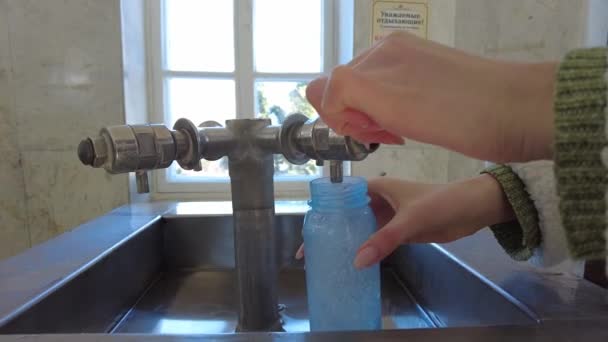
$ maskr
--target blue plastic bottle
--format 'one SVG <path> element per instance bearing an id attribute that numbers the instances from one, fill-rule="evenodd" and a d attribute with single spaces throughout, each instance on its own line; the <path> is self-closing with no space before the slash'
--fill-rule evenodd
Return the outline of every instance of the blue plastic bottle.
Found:
<path id="1" fill-rule="evenodd" d="M 310 184 L 311 191 L 310 210 L 306 215 L 303 230 L 305 252 L 307 292 L 311 331 L 362 330 L 375 330 L 381 328 L 380 270 L 378 265 L 361 270 L 354 269 L 353 261 L 358 249 L 376 229 L 376 220 L 370 207 L 366 180 L 358 177 L 344 177 L 343 183 L 333 183 L 327 178 L 314 179 Z"/>

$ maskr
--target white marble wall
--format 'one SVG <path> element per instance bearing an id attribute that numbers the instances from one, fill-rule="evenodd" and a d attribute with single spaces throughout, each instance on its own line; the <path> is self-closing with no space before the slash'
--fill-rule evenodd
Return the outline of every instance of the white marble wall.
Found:
<path id="1" fill-rule="evenodd" d="M 458 4 L 456 9 L 455 46 L 477 54 L 493 57 L 527 61 L 537 61 L 560 58 L 567 50 L 584 45 L 585 23 L 586 19 L 587 1 L 581 0 L 574 1 L 570 0 L 457 0 Z"/>
<path id="2" fill-rule="evenodd" d="M 555 0 L 457 0 L 455 16 L 454 46 L 476 54 L 496 58 L 525 61 L 559 60 L 568 50 L 585 45 L 584 41 L 587 1 Z M 448 180 L 467 178 L 485 167 L 482 162 L 454 153 L 450 153 L 448 167 Z"/>
<path id="3" fill-rule="evenodd" d="M 361 162 L 352 163 L 352 174 L 369 177 L 382 175 L 426 182 L 444 182 L 448 180 L 448 169 L 449 153 L 442 149 L 432 146 L 409 141 L 402 147 L 390 146 L 384 146 L 365 160 Z M 429 0 L 429 18 L 428 35 L 430 39 L 452 46 L 454 38 L 454 25 L 455 11 L 457 2 L 442 0 Z M 371 42 L 371 16 L 372 0 L 355 0 L 354 51 L 356 55 L 369 47 Z"/>
<path id="4" fill-rule="evenodd" d="M 16 119 L 14 111 L 14 93 L 12 88 L 11 58 L 8 47 L 10 42 L 9 37 L 8 12 L 8 5 L 6 1 L 0 1 L 0 153 L 2 157 L 0 161 L 0 258 L 19 252 L 30 244 L 29 235 L 25 222 L 25 188 L 21 157 L 18 144 L 18 136 L 16 130 Z"/>
<path id="5" fill-rule="evenodd" d="M 84 167 L 78 161 L 75 151 L 79 140 L 98 131 L 103 125 L 124 123 L 124 108 L 119 0 L 0 0 L 0 152 L 3 156 L 0 166 L 0 258 L 15 254 L 26 247 L 43 241 L 126 202 L 128 198 L 127 176 L 108 176 L 102 171 Z"/>

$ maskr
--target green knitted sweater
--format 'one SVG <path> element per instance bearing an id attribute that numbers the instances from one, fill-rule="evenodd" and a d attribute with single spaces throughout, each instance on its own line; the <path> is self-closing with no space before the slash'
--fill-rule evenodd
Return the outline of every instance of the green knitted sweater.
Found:
<path id="1" fill-rule="evenodd" d="M 558 71 L 554 105 L 555 115 L 555 147 L 554 168 L 561 219 L 571 256 L 576 259 L 590 259 L 606 256 L 606 245 L 604 232 L 606 228 L 606 194 L 608 182 L 607 166 L 602 163 L 602 154 L 608 154 L 606 135 L 608 131 L 606 127 L 607 83 L 606 77 L 608 66 L 606 48 L 577 49 L 567 54 L 561 63 Z M 495 177 L 502 187 L 516 215 L 515 221 L 492 226 L 492 230 L 502 247 L 516 260 L 526 260 L 532 256 L 532 252 L 542 241 L 536 209 L 522 181 L 508 165 L 497 165 L 484 171 Z"/>

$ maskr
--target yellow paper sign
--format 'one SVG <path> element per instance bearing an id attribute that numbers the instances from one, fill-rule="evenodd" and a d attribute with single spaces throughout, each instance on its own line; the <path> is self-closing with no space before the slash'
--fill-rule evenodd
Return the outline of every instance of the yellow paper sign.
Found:
<path id="1" fill-rule="evenodd" d="M 428 4 L 426 0 L 421 0 L 399 1 L 393 0 L 374 0 L 372 7 L 373 18 L 372 29 L 372 45 L 394 31 L 405 31 L 426 39 L 428 26 Z"/>

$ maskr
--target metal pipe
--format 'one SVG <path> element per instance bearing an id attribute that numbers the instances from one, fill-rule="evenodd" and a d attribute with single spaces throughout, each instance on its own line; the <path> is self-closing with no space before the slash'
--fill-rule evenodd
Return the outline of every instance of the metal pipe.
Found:
<path id="1" fill-rule="evenodd" d="M 276 254 L 276 243 L 274 225 L 274 197 L 273 176 L 274 170 L 273 155 L 252 143 L 255 139 L 255 135 L 269 126 L 270 120 L 260 120 L 237 120 L 227 121 L 227 127 L 236 136 L 240 137 L 238 146 L 229 154 L 229 170 L 231 185 L 234 224 L 235 258 L 237 277 L 237 287 L 240 301 L 239 308 L 237 331 L 276 331 L 282 329 L 278 312 L 277 286 L 278 282 L 278 268 Z"/>
<path id="2" fill-rule="evenodd" d="M 278 154 L 282 153 L 280 141 L 281 126 L 269 126 L 259 131 L 256 137 L 256 144 L 266 151 L 273 154 Z"/>

